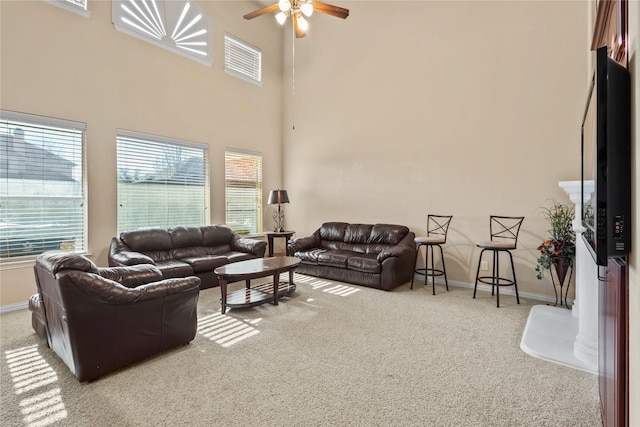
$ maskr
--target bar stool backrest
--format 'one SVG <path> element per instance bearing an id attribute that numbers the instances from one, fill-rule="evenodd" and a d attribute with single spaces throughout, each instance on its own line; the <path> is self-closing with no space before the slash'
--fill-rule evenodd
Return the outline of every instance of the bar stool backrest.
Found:
<path id="1" fill-rule="evenodd" d="M 444 216 L 446 215 L 428 215 L 427 226 L 427 234 L 429 237 L 436 236 L 442 236 L 444 240 L 444 243 L 446 243 L 447 234 L 452 215 Z"/>
<path id="2" fill-rule="evenodd" d="M 490 215 L 490 225 L 491 241 L 509 240 L 513 240 L 513 248 L 515 249 L 517 245 L 517 241 L 520 228 L 525 217 L 518 217 L 502 216 Z"/>

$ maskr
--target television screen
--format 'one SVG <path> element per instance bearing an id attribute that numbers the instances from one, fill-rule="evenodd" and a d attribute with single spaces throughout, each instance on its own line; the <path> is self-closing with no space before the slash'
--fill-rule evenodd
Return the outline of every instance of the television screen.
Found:
<path id="1" fill-rule="evenodd" d="M 630 92 L 630 79 L 628 70 L 607 55 L 607 46 L 597 49 L 595 74 L 592 84 L 582 125 L 582 222 L 584 230 L 582 235 L 597 264 L 606 266 L 609 257 L 625 256 L 630 252 L 631 220 L 631 160 L 630 121 L 631 117 Z"/>

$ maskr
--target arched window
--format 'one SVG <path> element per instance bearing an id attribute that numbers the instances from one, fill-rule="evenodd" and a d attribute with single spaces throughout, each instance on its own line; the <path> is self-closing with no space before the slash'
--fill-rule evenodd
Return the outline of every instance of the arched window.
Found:
<path id="1" fill-rule="evenodd" d="M 112 0 L 112 21 L 117 30 L 128 34 L 187 57 L 210 66 L 212 62 L 212 40 L 211 21 L 195 2 L 187 0 L 181 1 L 153 0 Z"/>

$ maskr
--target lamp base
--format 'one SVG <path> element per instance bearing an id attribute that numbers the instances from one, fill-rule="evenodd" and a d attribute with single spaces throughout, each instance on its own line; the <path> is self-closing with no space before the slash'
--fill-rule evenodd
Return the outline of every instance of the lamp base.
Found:
<path id="1" fill-rule="evenodd" d="M 281 210 L 280 205 L 278 205 L 278 209 L 274 211 L 273 218 L 275 222 L 274 232 L 283 232 L 284 230 L 283 224 L 285 215 L 284 216 L 284 211 Z"/>

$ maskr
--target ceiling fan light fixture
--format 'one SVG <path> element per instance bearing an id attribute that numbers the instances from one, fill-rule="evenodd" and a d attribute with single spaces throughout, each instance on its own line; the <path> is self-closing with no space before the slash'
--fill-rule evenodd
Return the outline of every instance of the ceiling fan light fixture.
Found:
<path id="1" fill-rule="evenodd" d="M 289 0 L 279 0 L 278 5 L 279 9 L 283 12 L 287 12 L 290 8 L 291 10 L 291 4 Z"/>
<path id="2" fill-rule="evenodd" d="M 275 15 L 275 19 L 277 20 L 278 24 L 282 25 L 286 22 L 287 16 L 285 12 L 281 12 Z"/>
<path id="3" fill-rule="evenodd" d="M 302 32 L 306 32 L 308 28 L 308 22 L 302 15 L 298 15 L 300 16 L 297 16 L 298 27 Z"/>
<path id="4" fill-rule="evenodd" d="M 312 3 L 310 1 L 304 3 L 300 6 L 300 10 L 306 17 L 310 17 L 313 13 L 314 10 L 313 7 Z"/>

